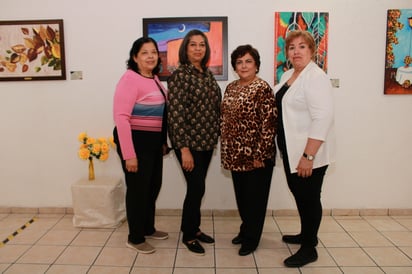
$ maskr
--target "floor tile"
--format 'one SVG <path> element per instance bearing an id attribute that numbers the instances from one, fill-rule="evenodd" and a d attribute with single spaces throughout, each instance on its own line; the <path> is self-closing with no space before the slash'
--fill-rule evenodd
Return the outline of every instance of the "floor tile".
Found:
<path id="1" fill-rule="evenodd" d="M 182 247 L 183 248 L 178 248 L 177 252 L 176 257 L 175 267 L 184 267 L 199 268 L 203 268 L 214 267 L 215 265 L 215 261 L 214 252 L 213 248 L 208 248 L 207 246 L 203 245 L 205 249 L 205 255 L 202 256 L 194 254 L 187 249 Z"/>
<path id="2" fill-rule="evenodd" d="M 216 249 L 215 254 L 216 252 L 216 267 L 219 268 L 252 268 L 256 267 L 256 265 L 253 253 L 249 255 L 245 256 L 239 256 L 238 254 L 238 250 L 237 248 L 235 249 Z"/>
<path id="3" fill-rule="evenodd" d="M 13 263 L 19 259 L 27 250 L 31 248 L 31 245 L 18 245 L 6 244 L 6 245 L 0 248 L 0 263 Z"/>
<path id="4" fill-rule="evenodd" d="M 56 259 L 63 251 L 66 247 L 64 246 L 56 246 L 40 245 L 36 245 L 32 247 L 20 257 L 17 261 L 17 263 L 26 263 L 31 264 L 29 263 L 38 264 L 52 264 Z"/>
<path id="5" fill-rule="evenodd" d="M 13 264 L 15 265 L 11 265 L 4 273 L 5 274 L 20 274 L 24 273 L 37 274 L 42 274 L 46 272 L 49 267 L 49 265 L 45 264 Z"/>
<path id="6" fill-rule="evenodd" d="M 379 268 L 381 267 L 343 267 L 341 268 L 344 274 L 381 274 L 385 273 Z"/>
<path id="7" fill-rule="evenodd" d="M 102 231 L 82 230 L 71 243 L 72 246 L 101 246 L 105 245 L 106 242 L 110 236 L 113 232 Z"/>
<path id="8" fill-rule="evenodd" d="M 372 216 L 370 217 L 364 217 L 367 222 L 373 226 L 376 229 L 380 231 L 405 231 L 408 229 L 403 226 L 399 222 L 388 216 Z"/>
<path id="9" fill-rule="evenodd" d="M 157 249 L 155 253 L 151 254 L 138 254 L 133 267 L 169 267 L 174 265 L 175 255 L 176 249 Z"/>
<path id="10" fill-rule="evenodd" d="M 410 231 L 385 231 L 381 233 L 390 240 L 390 241 L 395 244 L 393 245 L 405 247 L 406 246 L 412 246 L 412 232 Z"/>
<path id="11" fill-rule="evenodd" d="M 349 235 L 355 240 L 357 244 L 363 247 L 384 247 L 393 246 L 393 244 L 385 237 L 379 232 L 375 231 L 361 231 L 357 232 L 349 232 Z"/>
<path id="12" fill-rule="evenodd" d="M 412 274 L 412 267 L 382 267 L 384 273 L 391 274 Z"/>
<path id="13" fill-rule="evenodd" d="M 282 235 L 300 233 L 299 216 L 266 216 L 262 236 L 257 250 L 248 256 L 238 256 L 239 245 L 232 245 L 231 240 L 239 233 L 240 220 L 239 216 L 213 216 L 209 214 L 202 217 L 201 230 L 214 237 L 216 241 L 213 245 L 202 244 L 206 250 L 205 256 L 196 256 L 185 248 L 181 241 L 180 223 L 182 216 L 156 216 L 156 229 L 169 232 L 169 238 L 165 240 L 146 240 L 156 248 L 156 252 L 152 254 L 140 254 L 125 246 L 128 235 L 128 225 L 126 221 L 116 228 L 105 229 L 73 227 L 73 215 L 60 213 L 52 214 L 0 214 L 0 236 L 3 240 L 34 217 L 34 221 L 4 244 L 0 246 L 0 273 L 97 274 L 113 273 L 174 274 L 258 274 L 280 273 L 291 274 L 329 274 L 340 273 L 351 274 L 412 273 L 412 216 L 324 216 L 319 230 L 318 260 L 300 268 L 286 268 L 282 261 L 298 250 L 300 246 L 282 242 Z"/>
<path id="14" fill-rule="evenodd" d="M 364 250 L 378 265 L 383 266 L 412 266 L 412 261 L 396 247 L 366 247 L 368 248 L 364 248 Z"/>
<path id="15" fill-rule="evenodd" d="M 332 257 L 336 262 L 338 266 L 376 266 L 376 265 L 366 253 L 360 248 L 328 248 L 328 250 Z"/>
<path id="16" fill-rule="evenodd" d="M 69 245 L 79 233 L 79 231 L 73 230 L 50 230 L 43 235 L 36 244 L 43 245 Z"/>
<path id="17" fill-rule="evenodd" d="M 81 274 L 87 274 L 90 267 L 87 265 L 58 265 L 54 264 L 47 270 L 46 274 L 74 274 L 72 273 Z"/>
<path id="18" fill-rule="evenodd" d="M 338 223 L 343 227 L 345 231 L 373 231 L 374 229 L 374 227 L 369 224 L 366 220 L 360 219 L 355 219 L 357 220 L 351 219 L 345 219 L 341 220 L 338 220 Z"/>
<path id="19" fill-rule="evenodd" d="M 217 268 L 216 270 L 216 274 L 257 274 L 258 272 L 259 271 L 255 268 Z M 272 272 L 273 274 L 273 269 Z"/>
<path id="20" fill-rule="evenodd" d="M 263 268 L 259 267 L 258 270 L 259 272 L 257 273 L 262 274 L 297 274 L 301 274 L 300 269 L 296 268 Z"/>
<path id="21" fill-rule="evenodd" d="M 97 257 L 100 252 L 102 248 L 103 247 L 73 246 L 69 246 L 58 259 L 57 258 L 56 264 L 61 264 L 84 265 L 91 265 Z"/>
<path id="22" fill-rule="evenodd" d="M 94 263 L 94 265 L 103 266 L 120 266 L 131 267 L 136 259 L 137 253 L 131 249 L 126 247 L 104 247 L 103 249 Z"/>
<path id="23" fill-rule="evenodd" d="M 173 272 L 173 274 L 194 274 L 192 273 L 201 274 L 215 274 L 215 269 L 213 268 L 197 268 L 185 267 L 183 268 L 175 268 Z M 154 271 L 153 274 L 155 274 Z M 157 272 L 155 273 L 157 274 Z"/>
<path id="24" fill-rule="evenodd" d="M 358 247 L 358 245 L 351 236 L 344 232 L 335 232 L 323 233 L 323 232 L 318 234 L 318 236 L 323 246 L 328 247 Z"/>
<path id="25" fill-rule="evenodd" d="M 265 268 L 270 267 L 284 267 L 283 260 L 290 256 L 290 251 L 286 248 L 266 249 L 258 248 L 254 253 L 254 255 L 256 262 L 257 267 L 261 267 Z"/>
<path id="26" fill-rule="evenodd" d="M 343 272 L 337 267 L 313 267 L 312 265 L 308 265 L 301 268 L 301 273 L 304 274 L 340 274 Z"/>

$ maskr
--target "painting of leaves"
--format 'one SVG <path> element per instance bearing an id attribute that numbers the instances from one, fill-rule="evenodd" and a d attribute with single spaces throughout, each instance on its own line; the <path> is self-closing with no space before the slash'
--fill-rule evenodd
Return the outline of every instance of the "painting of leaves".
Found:
<path id="1" fill-rule="evenodd" d="M 329 14 L 326 12 L 275 12 L 274 28 L 275 32 L 274 39 L 274 54 L 275 58 L 274 75 L 274 83 L 277 84 L 281 76 L 284 72 L 291 68 L 291 65 L 286 58 L 284 50 L 286 37 L 289 32 L 295 30 L 305 30 L 311 33 L 314 37 L 317 49 L 315 53 L 315 62 L 327 73 L 327 62 L 328 30 Z"/>
<path id="2" fill-rule="evenodd" d="M 64 54 L 63 31 L 63 24 L 62 20 L 42 20 L 40 21 L 0 21 L 0 80 L 42 80 L 65 79 Z"/>

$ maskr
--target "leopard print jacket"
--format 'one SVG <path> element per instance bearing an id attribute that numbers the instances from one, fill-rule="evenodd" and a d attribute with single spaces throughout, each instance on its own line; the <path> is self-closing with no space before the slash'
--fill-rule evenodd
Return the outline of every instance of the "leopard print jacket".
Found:
<path id="1" fill-rule="evenodd" d="M 272 88 L 262 79 L 258 78 L 248 85 L 244 86 L 239 85 L 239 81 L 235 80 L 227 86 L 223 99 L 221 107 L 221 160 L 223 168 L 233 171 L 249 171 L 254 169 L 253 164 L 254 160 L 262 161 L 269 160 L 275 161 L 275 154 L 276 150 L 275 141 L 277 112 L 275 104 L 275 99 Z"/>

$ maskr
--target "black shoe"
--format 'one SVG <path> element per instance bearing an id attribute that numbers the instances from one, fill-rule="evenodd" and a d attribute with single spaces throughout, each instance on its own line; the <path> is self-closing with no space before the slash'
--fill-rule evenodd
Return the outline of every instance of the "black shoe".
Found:
<path id="1" fill-rule="evenodd" d="M 253 253 L 255 249 L 253 249 L 248 247 L 242 246 L 239 250 L 238 254 L 241 256 L 246 256 L 252 253 L 252 251 Z"/>
<path id="2" fill-rule="evenodd" d="M 285 235 L 282 237 L 282 241 L 286 243 L 293 244 L 301 244 L 302 240 L 301 234 L 296 234 L 298 235 Z"/>
<path id="3" fill-rule="evenodd" d="M 242 243 L 242 239 L 239 235 L 235 237 L 232 239 L 232 244 L 237 245 Z"/>
<path id="4" fill-rule="evenodd" d="M 183 241 L 183 243 L 187 248 L 188 250 L 192 252 L 196 255 L 201 255 L 201 256 L 205 255 L 205 250 L 200 244 L 197 240 L 192 240 L 194 241 Z"/>
<path id="5" fill-rule="evenodd" d="M 196 235 L 196 239 L 204 243 L 208 244 L 212 244 L 216 241 L 213 238 L 207 235 L 202 232 L 198 235 Z"/>
<path id="6" fill-rule="evenodd" d="M 285 266 L 290 267 L 301 267 L 307 264 L 315 261 L 318 259 L 318 255 L 315 247 L 307 248 L 301 247 L 295 254 L 291 256 L 284 260 L 284 262 Z"/>

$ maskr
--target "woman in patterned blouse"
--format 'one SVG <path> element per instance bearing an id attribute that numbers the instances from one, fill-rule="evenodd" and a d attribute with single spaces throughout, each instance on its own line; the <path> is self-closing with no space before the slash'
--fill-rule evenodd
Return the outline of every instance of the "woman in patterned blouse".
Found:
<path id="1" fill-rule="evenodd" d="M 274 94 L 269 84 L 257 76 L 260 65 L 260 57 L 258 51 L 249 45 L 241 45 L 231 53 L 231 65 L 240 78 L 228 85 L 224 94 L 221 111 L 221 158 L 223 168 L 231 171 L 238 210 L 242 221 L 238 235 L 232 240 L 232 244 L 242 244 L 238 254 L 243 257 L 253 252 L 258 246 L 263 229 L 275 158 L 275 124 L 276 114 Z"/>
<path id="2" fill-rule="evenodd" d="M 200 231 L 201 217 L 200 209 L 202 199 L 205 192 L 205 180 L 213 152 L 217 144 L 219 135 L 219 126 L 221 91 L 212 73 L 207 66 L 210 56 L 210 49 L 206 35 L 198 30 L 191 30 L 185 37 L 179 49 L 179 59 L 180 65 L 173 73 L 168 80 L 168 125 L 170 141 L 180 164 L 187 184 L 187 190 L 183 206 L 181 229 L 183 233 L 183 243 L 190 251 L 198 255 L 204 255 L 205 251 L 199 242 L 214 244 L 214 239 Z"/>

